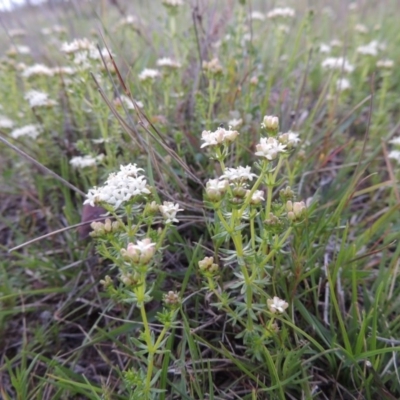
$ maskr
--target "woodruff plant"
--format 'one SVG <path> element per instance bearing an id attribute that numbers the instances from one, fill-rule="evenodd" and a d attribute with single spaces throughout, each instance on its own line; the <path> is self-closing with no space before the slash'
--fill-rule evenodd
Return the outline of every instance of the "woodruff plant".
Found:
<path id="1" fill-rule="evenodd" d="M 207 288 L 213 292 L 218 299 L 215 305 L 225 310 L 234 323 L 241 324 L 243 329 L 239 335 L 252 342 L 255 334 L 268 340 L 278 328 L 274 319 L 274 314 L 284 312 L 289 304 L 273 294 L 271 286 L 271 274 L 275 275 L 274 264 L 277 255 L 282 252 L 289 239 L 294 225 L 303 223 L 306 212 L 305 202 L 294 202 L 294 194 L 289 186 L 279 192 L 279 200 L 273 201 L 274 189 L 281 184 L 280 175 L 282 165 L 300 140 L 298 134 L 293 132 L 279 133 L 279 121 L 277 116 L 265 116 L 261 125 L 266 134 L 256 146 L 255 156 L 260 159 L 255 164 L 255 174 L 250 166 L 227 167 L 224 162 L 231 158 L 230 144 L 240 135 L 237 131 L 220 127 L 215 131 L 202 131 L 203 148 L 209 147 L 211 156 L 219 165 L 222 173 L 218 178 L 209 180 L 206 184 L 205 204 L 214 211 L 214 220 L 210 225 L 216 252 L 213 257 L 206 257 L 199 262 L 199 268 Z M 231 265 L 237 280 L 224 284 L 222 276 Z M 224 264 L 224 269 L 219 268 L 219 264 Z"/>
<path id="2" fill-rule="evenodd" d="M 154 356 L 163 354 L 168 332 L 173 325 L 180 305 L 179 295 L 172 290 L 164 295 L 164 309 L 157 316 L 162 328 L 160 333 L 156 334 L 150 325 L 146 311 L 146 304 L 152 300 L 152 286 L 148 281 L 148 275 L 161 262 L 162 250 L 166 235 L 172 224 L 179 221 L 176 216 L 180 210 L 179 205 L 168 201 L 159 206 L 152 198 L 156 198 L 155 188 L 148 185 L 146 178 L 139 173 L 142 169 L 133 164 L 121 166 L 119 172 L 110 174 L 105 184 L 101 187 L 95 187 L 89 191 L 84 204 L 103 206 L 113 220 L 108 218 L 103 222 L 93 222 L 91 236 L 95 238 L 98 252 L 102 257 L 110 259 L 118 270 L 119 282 L 116 286 L 110 276 L 106 276 L 101 282 L 109 295 L 118 302 L 134 304 L 139 310 L 143 329 L 139 337 L 130 339 L 140 350 L 135 354 L 143 360 L 143 367 L 138 370 L 130 369 L 124 374 L 127 385 L 132 392 L 132 399 L 152 399 L 158 391 L 155 387 L 160 371 L 156 371 Z M 155 223 L 159 224 L 163 222 L 160 228 L 155 228 Z"/>

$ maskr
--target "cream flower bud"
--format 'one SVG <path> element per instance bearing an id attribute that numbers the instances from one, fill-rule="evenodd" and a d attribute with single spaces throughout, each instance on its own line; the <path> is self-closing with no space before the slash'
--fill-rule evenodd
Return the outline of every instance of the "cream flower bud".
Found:
<path id="1" fill-rule="evenodd" d="M 105 280 L 100 280 L 100 284 L 105 288 L 103 289 L 107 289 L 107 288 L 112 286 L 113 284 L 111 277 L 108 275 L 106 275 L 104 279 Z"/>
<path id="2" fill-rule="evenodd" d="M 286 188 L 279 191 L 280 196 L 284 199 L 293 199 L 294 195 L 294 193 L 290 186 L 287 186 Z"/>
<path id="3" fill-rule="evenodd" d="M 179 305 L 180 301 L 179 294 L 173 291 L 169 291 L 168 293 L 164 295 L 164 301 L 165 305 L 174 306 L 175 306 Z"/>
<path id="4" fill-rule="evenodd" d="M 259 85 L 258 84 L 258 80 L 259 81 L 257 76 L 253 76 L 250 80 L 250 85 L 255 86 Z"/>
<path id="5" fill-rule="evenodd" d="M 247 192 L 247 190 L 242 186 L 236 186 L 233 190 L 232 192 L 235 197 L 242 199 L 246 196 Z"/>
<path id="6" fill-rule="evenodd" d="M 212 265 L 214 261 L 213 257 L 205 257 L 204 259 L 199 261 L 198 264 L 200 269 L 203 270 L 207 269 Z"/>
<path id="7" fill-rule="evenodd" d="M 277 132 L 279 128 L 279 118 L 276 116 L 266 115 L 268 116 L 264 116 L 262 126 L 268 130 Z"/>
<path id="8" fill-rule="evenodd" d="M 119 279 L 124 285 L 129 286 L 136 286 L 139 282 L 139 278 L 136 274 L 128 273 L 122 273 Z"/>
<path id="9" fill-rule="evenodd" d="M 108 217 L 105 221 L 104 226 L 104 231 L 108 233 L 112 231 L 112 223 L 110 219 Z"/>
<path id="10" fill-rule="evenodd" d="M 214 263 L 214 258 L 212 257 L 205 257 L 204 259 L 198 262 L 199 268 L 201 272 L 205 274 L 209 274 L 213 275 L 217 273 L 219 269 L 219 268 L 218 264 Z"/>
<path id="11" fill-rule="evenodd" d="M 305 205 L 304 201 L 298 202 L 293 202 L 289 200 L 286 204 L 286 209 L 288 213 L 288 218 L 291 220 L 295 220 L 301 218 L 304 213 L 306 209 L 306 205 Z"/>

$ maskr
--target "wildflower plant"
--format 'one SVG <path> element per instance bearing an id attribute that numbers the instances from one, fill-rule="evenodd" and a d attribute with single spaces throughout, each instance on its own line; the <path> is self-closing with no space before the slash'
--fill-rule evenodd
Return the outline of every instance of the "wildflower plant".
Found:
<path id="1" fill-rule="evenodd" d="M 238 132 L 219 128 L 214 132 L 204 131 L 202 135 L 203 142 L 202 147 L 209 150 L 210 157 L 218 163 L 221 171 L 220 176 L 207 182 L 205 192 L 205 205 L 215 213 L 214 221 L 210 225 L 215 248 L 221 250 L 213 257 L 207 257 L 199 262 L 199 269 L 204 278 L 204 285 L 216 295 L 216 306 L 225 310 L 233 321 L 241 325 L 243 337 L 247 340 L 253 336 L 260 318 L 270 320 L 269 328 L 263 332 L 265 337 L 272 335 L 270 328 L 274 322 L 271 314 L 284 312 L 289 304 L 275 295 L 270 276 L 279 274 L 275 261 L 278 255 L 283 252 L 291 234 L 293 225 L 302 223 L 307 214 L 304 202 L 293 202 L 294 194 L 289 187 L 282 191 L 280 200 L 273 200 L 276 189 L 281 183 L 281 170 L 284 162 L 299 142 L 298 134 L 291 132 L 279 134 L 279 119 L 274 116 L 265 116 L 261 127 L 263 134 L 253 155 L 258 158 L 253 167 L 249 166 L 227 167 L 225 162 L 233 157 L 231 144 L 239 136 Z M 233 269 L 236 282 L 225 287 L 226 270 L 229 265 Z"/>
<path id="2" fill-rule="evenodd" d="M 101 282 L 109 296 L 117 302 L 129 304 L 138 309 L 143 327 L 138 337 L 131 339 L 138 349 L 137 355 L 142 359 L 143 368 L 139 370 L 129 369 L 124 375 L 127 386 L 133 388 L 134 398 L 153 398 L 155 387 L 155 376 L 157 376 L 156 358 L 162 357 L 165 351 L 165 345 L 168 333 L 174 325 L 180 302 L 178 293 L 170 291 L 164 295 L 164 309 L 157 314 L 157 320 L 162 326 L 161 331 L 156 334 L 149 321 L 146 306 L 152 299 L 153 286 L 149 279 L 149 275 L 159 268 L 166 237 L 173 223 L 179 222 L 176 214 L 182 210 L 177 203 L 169 202 L 158 204 L 154 199 L 158 197 L 155 188 L 148 185 L 146 177 L 140 173 L 144 170 L 134 164 L 122 165 L 117 173 L 111 173 L 103 186 L 90 189 L 84 204 L 103 207 L 108 217 L 102 222 L 93 222 L 91 235 L 95 240 L 98 253 L 103 257 L 111 260 L 117 272 L 117 279 L 115 283 L 108 274 Z"/>

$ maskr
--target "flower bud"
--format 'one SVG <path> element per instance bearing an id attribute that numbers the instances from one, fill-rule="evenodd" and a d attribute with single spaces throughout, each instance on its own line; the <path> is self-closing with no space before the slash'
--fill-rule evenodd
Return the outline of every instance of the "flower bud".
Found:
<path id="1" fill-rule="evenodd" d="M 176 306 L 180 304 L 180 301 L 179 294 L 173 291 L 170 291 L 166 294 L 164 294 L 164 301 L 165 305 L 172 306 Z"/>
<path id="2" fill-rule="evenodd" d="M 129 273 L 122 273 L 119 279 L 120 279 L 123 284 L 127 286 L 134 286 L 138 285 L 139 281 L 139 277 L 135 274 Z"/>
<path id="3" fill-rule="evenodd" d="M 242 186 L 236 186 L 232 191 L 233 195 L 237 198 L 243 199 L 246 195 L 247 194 L 247 190 Z"/>
<path id="4" fill-rule="evenodd" d="M 207 274 L 213 275 L 217 273 L 219 271 L 219 267 L 218 264 L 214 263 L 214 258 L 212 257 L 205 257 L 204 259 L 198 262 L 199 268 L 202 273 Z"/>
<path id="5" fill-rule="evenodd" d="M 268 115 L 270 116 L 264 116 L 262 126 L 268 131 L 277 133 L 276 132 L 278 131 L 279 127 L 279 118 L 276 116 L 272 116 Z"/>
<path id="6" fill-rule="evenodd" d="M 293 221 L 301 218 L 303 215 L 306 209 L 306 205 L 305 205 L 304 201 L 298 202 L 293 202 L 289 200 L 286 204 L 286 209 L 288 213 L 287 215 L 289 220 Z"/>
<path id="7" fill-rule="evenodd" d="M 279 194 L 282 199 L 285 200 L 289 200 L 294 198 L 294 193 L 290 186 L 288 186 L 284 189 L 280 190 Z"/>
<path id="8" fill-rule="evenodd" d="M 105 280 L 100 280 L 100 284 L 105 288 L 103 289 L 107 289 L 107 288 L 112 286 L 113 284 L 111 277 L 108 275 L 106 275 L 104 279 Z"/>
<path id="9" fill-rule="evenodd" d="M 264 224 L 270 226 L 275 226 L 280 225 L 281 222 L 280 221 L 278 217 L 276 216 L 271 212 L 269 215 L 269 218 L 264 221 Z"/>
<path id="10" fill-rule="evenodd" d="M 151 238 L 147 238 L 143 240 L 137 241 L 137 244 L 131 243 L 128 244 L 127 249 L 122 249 L 121 252 L 122 257 L 126 260 L 138 264 L 144 265 L 148 264 L 155 254 L 156 250 L 155 246 L 156 244 L 151 242 Z"/>

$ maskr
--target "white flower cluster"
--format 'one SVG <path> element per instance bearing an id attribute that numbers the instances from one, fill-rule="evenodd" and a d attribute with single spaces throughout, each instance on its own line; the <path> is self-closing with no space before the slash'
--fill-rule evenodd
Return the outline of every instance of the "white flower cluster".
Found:
<path id="1" fill-rule="evenodd" d="M 173 69 L 177 69 L 181 68 L 182 64 L 177 61 L 170 59 L 172 58 L 165 57 L 157 60 L 156 65 L 160 67 L 163 67 Z"/>
<path id="2" fill-rule="evenodd" d="M 269 309 L 270 312 L 274 314 L 277 313 L 282 313 L 288 308 L 289 304 L 284 300 L 283 300 L 276 296 L 275 295 L 272 299 L 268 299 L 267 301 L 267 305 Z"/>
<path id="3" fill-rule="evenodd" d="M 184 210 L 179 208 L 180 207 L 178 203 L 168 202 L 163 202 L 163 205 L 159 205 L 159 209 L 165 220 L 166 224 L 174 222 L 179 222 L 179 221 L 176 217 L 177 212 L 182 211 Z"/>
<path id="4" fill-rule="evenodd" d="M 398 149 L 394 149 L 389 152 L 388 157 L 395 160 L 396 162 L 400 164 L 400 137 L 397 137 L 393 139 L 388 142 L 392 144 L 396 147 L 397 145 Z"/>
<path id="5" fill-rule="evenodd" d="M 278 154 L 286 151 L 286 145 L 280 143 L 277 139 L 273 137 L 267 138 L 261 138 L 260 143 L 256 145 L 256 151 L 255 155 L 266 158 L 267 160 L 271 161 L 277 158 Z"/>
<path id="6" fill-rule="evenodd" d="M 262 12 L 258 11 L 252 11 L 250 15 L 250 19 L 254 21 L 256 20 L 260 21 L 264 21 L 265 20 L 265 16 Z"/>
<path id="7" fill-rule="evenodd" d="M 112 206 L 116 209 L 124 202 L 128 201 L 135 196 L 143 195 L 147 195 L 151 193 L 147 185 L 147 182 L 145 177 L 138 173 L 144 169 L 137 168 L 136 164 L 130 164 L 125 166 L 121 166 L 119 172 L 110 174 L 104 186 L 90 189 L 84 204 L 89 204 L 94 207 L 96 204 L 104 202 Z"/>
<path id="8" fill-rule="evenodd" d="M 132 15 L 127 15 L 127 16 L 118 22 L 117 27 L 131 26 L 136 27 L 138 20 L 136 16 Z"/>
<path id="9" fill-rule="evenodd" d="M 55 25 L 52 27 L 46 27 L 41 29 L 41 33 L 46 36 L 53 34 L 59 35 L 68 33 L 67 32 L 67 29 L 64 27 L 59 25 Z"/>
<path id="10" fill-rule="evenodd" d="M 122 104 L 129 110 L 133 110 L 135 109 L 135 105 L 131 99 L 127 96 L 122 94 L 114 100 L 114 103 L 117 107 L 122 105 Z M 139 101 L 135 100 L 136 105 L 140 108 L 143 108 L 143 103 Z"/>
<path id="11" fill-rule="evenodd" d="M 267 18 L 271 19 L 282 18 L 291 18 L 295 17 L 295 10 L 289 7 L 284 7 L 280 8 L 276 8 L 267 13 Z"/>
<path id="12" fill-rule="evenodd" d="M 213 58 L 213 59 L 209 61 L 203 60 L 202 65 L 202 69 L 212 75 L 217 75 L 222 73 L 223 72 L 223 68 L 218 59 L 219 58 Z"/>
<path id="13" fill-rule="evenodd" d="M 22 74 L 23 77 L 28 78 L 35 76 L 45 76 L 50 77 L 54 75 L 54 73 L 53 69 L 46 66 L 42 64 L 35 64 L 33 65 L 25 68 Z"/>
<path id="14" fill-rule="evenodd" d="M 176 8 L 177 7 L 185 5 L 183 0 L 162 0 L 162 4 L 168 7 L 172 7 Z"/>
<path id="15" fill-rule="evenodd" d="M 15 139 L 19 138 L 20 137 L 29 137 L 33 139 L 36 139 L 42 132 L 43 128 L 39 125 L 30 124 L 23 127 L 19 128 L 16 129 L 11 132 L 11 137 Z"/>
<path id="16" fill-rule="evenodd" d="M 377 65 L 376 63 L 377 68 L 388 69 L 390 70 L 391 69 L 394 67 L 394 61 L 390 59 L 384 59 L 377 61 Z"/>
<path id="17" fill-rule="evenodd" d="M 69 161 L 70 165 L 74 168 L 78 168 L 80 169 L 97 165 L 104 157 L 104 154 L 101 154 L 95 157 L 88 155 L 82 156 L 78 156 L 74 157 Z"/>
<path id="18" fill-rule="evenodd" d="M 14 125 L 14 122 L 10 119 L 8 117 L 2 116 L 0 114 L 0 128 L 5 129 L 12 129 Z"/>
<path id="19" fill-rule="evenodd" d="M 249 180 L 252 181 L 254 177 L 257 177 L 257 175 L 251 172 L 251 167 L 249 166 L 244 167 L 240 166 L 237 168 L 226 168 L 224 174 L 219 178 L 228 180 L 230 182 L 235 182 L 235 183 Z"/>
<path id="20" fill-rule="evenodd" d="M 323 68 L 331 70 L 336 70 L 340 71 L 342 70 L 345 72 L 350 73 L 354 71 L 354 66 L 349 63 L 345 58 L 341 57 L 330 57 L 326 59 L 321 64 Z"/>
<path id="21" fill-rule="evenodd" d="M 221 127 L 219 127 L 216 131 L 212 132 L 213 131 L 206 131 L 206 130 L 202 132 L 202 140 L 205 142 L 201 145 L 201 149 L 207 146 L 217 146 L 223 143 L 226 144 L 233 142 L 239 134 L 239 132 L 231 130 L 231 127 L 227 130 Z"/>
<path id="22" fill-rule="evenodd" d="M 341 77 L 343 78 L 339 78 L 336 83 L 336 87 L 339 92 L 342 92 L 347 90 L 351 88 L 351 84 L 349 80 L 347 78 Z"/>
<path id="23" fill-rule="evenodd" d="M 61 47 L 61 51 L 67 54 L 75 53 L 84 50 L 90 50 L 96 47 L 94 43 L 88 39 L 86 38 L 82 38 L 84 39 L 76 39 L 71 42 L 64 42 Z"/>
<path id="24" fill-rule="evenodd" d="M 20 45 L 13 45 L 7 50 L 7 54 L 11 56 L 13 56 L 17 54 L 24 55 L 30 54 L 31 52 L 30 48 L 28 46 Z"/>
<path id="25" fill-rule="evenodd" d="M 145 68 L 139 75 L 139 80 L 142 81 L 152 81 L 161 76 L 159 71 L 155 69 L 151 69 Z"/>
<path id="26" fill-rule="evenodd" d="M 357 53 L 358 53 L 362 55 L 377 56 L 379 51 L 384 49 L 384 45 L 375 40 L 372 41 L 366 45 L 360 46 L 356 49 Z"/>
<path id="27" fill-rule="evenodd" d="M 89 68 L 91 60 L 99 61 L 103 58 L 107 64 L 111 64 L 111 58 L 109 53 L 107 49 L 105 48 L 99 50 L 94 42 L 86 38 L 81 39 L 76 39 L 73 41 L 68 43 L 68 42 L 63 43 L 61 47 L 61 51 L 66 54 L 73 56 L 73 62 L 80 67 L 84 69 Z"/>
<path id="28" fill-rule="evenodd" d="M 368 33 L 368 29 L 365 25 L 361 24 L 356 24 L 354 28 L 354 30 L 358 33 L 362 34 L 366 34 Z"/>
<path id="29" fill-rule="evenodd" d="M 25 94 L 24 98 L 28 101 L 31 108 L 38 107 L 51 107 L 56 105 L 57 103 L 55 100 L 49 99 L 49 95 L 47 93 L 35 90 L 30 90 Z"/>

